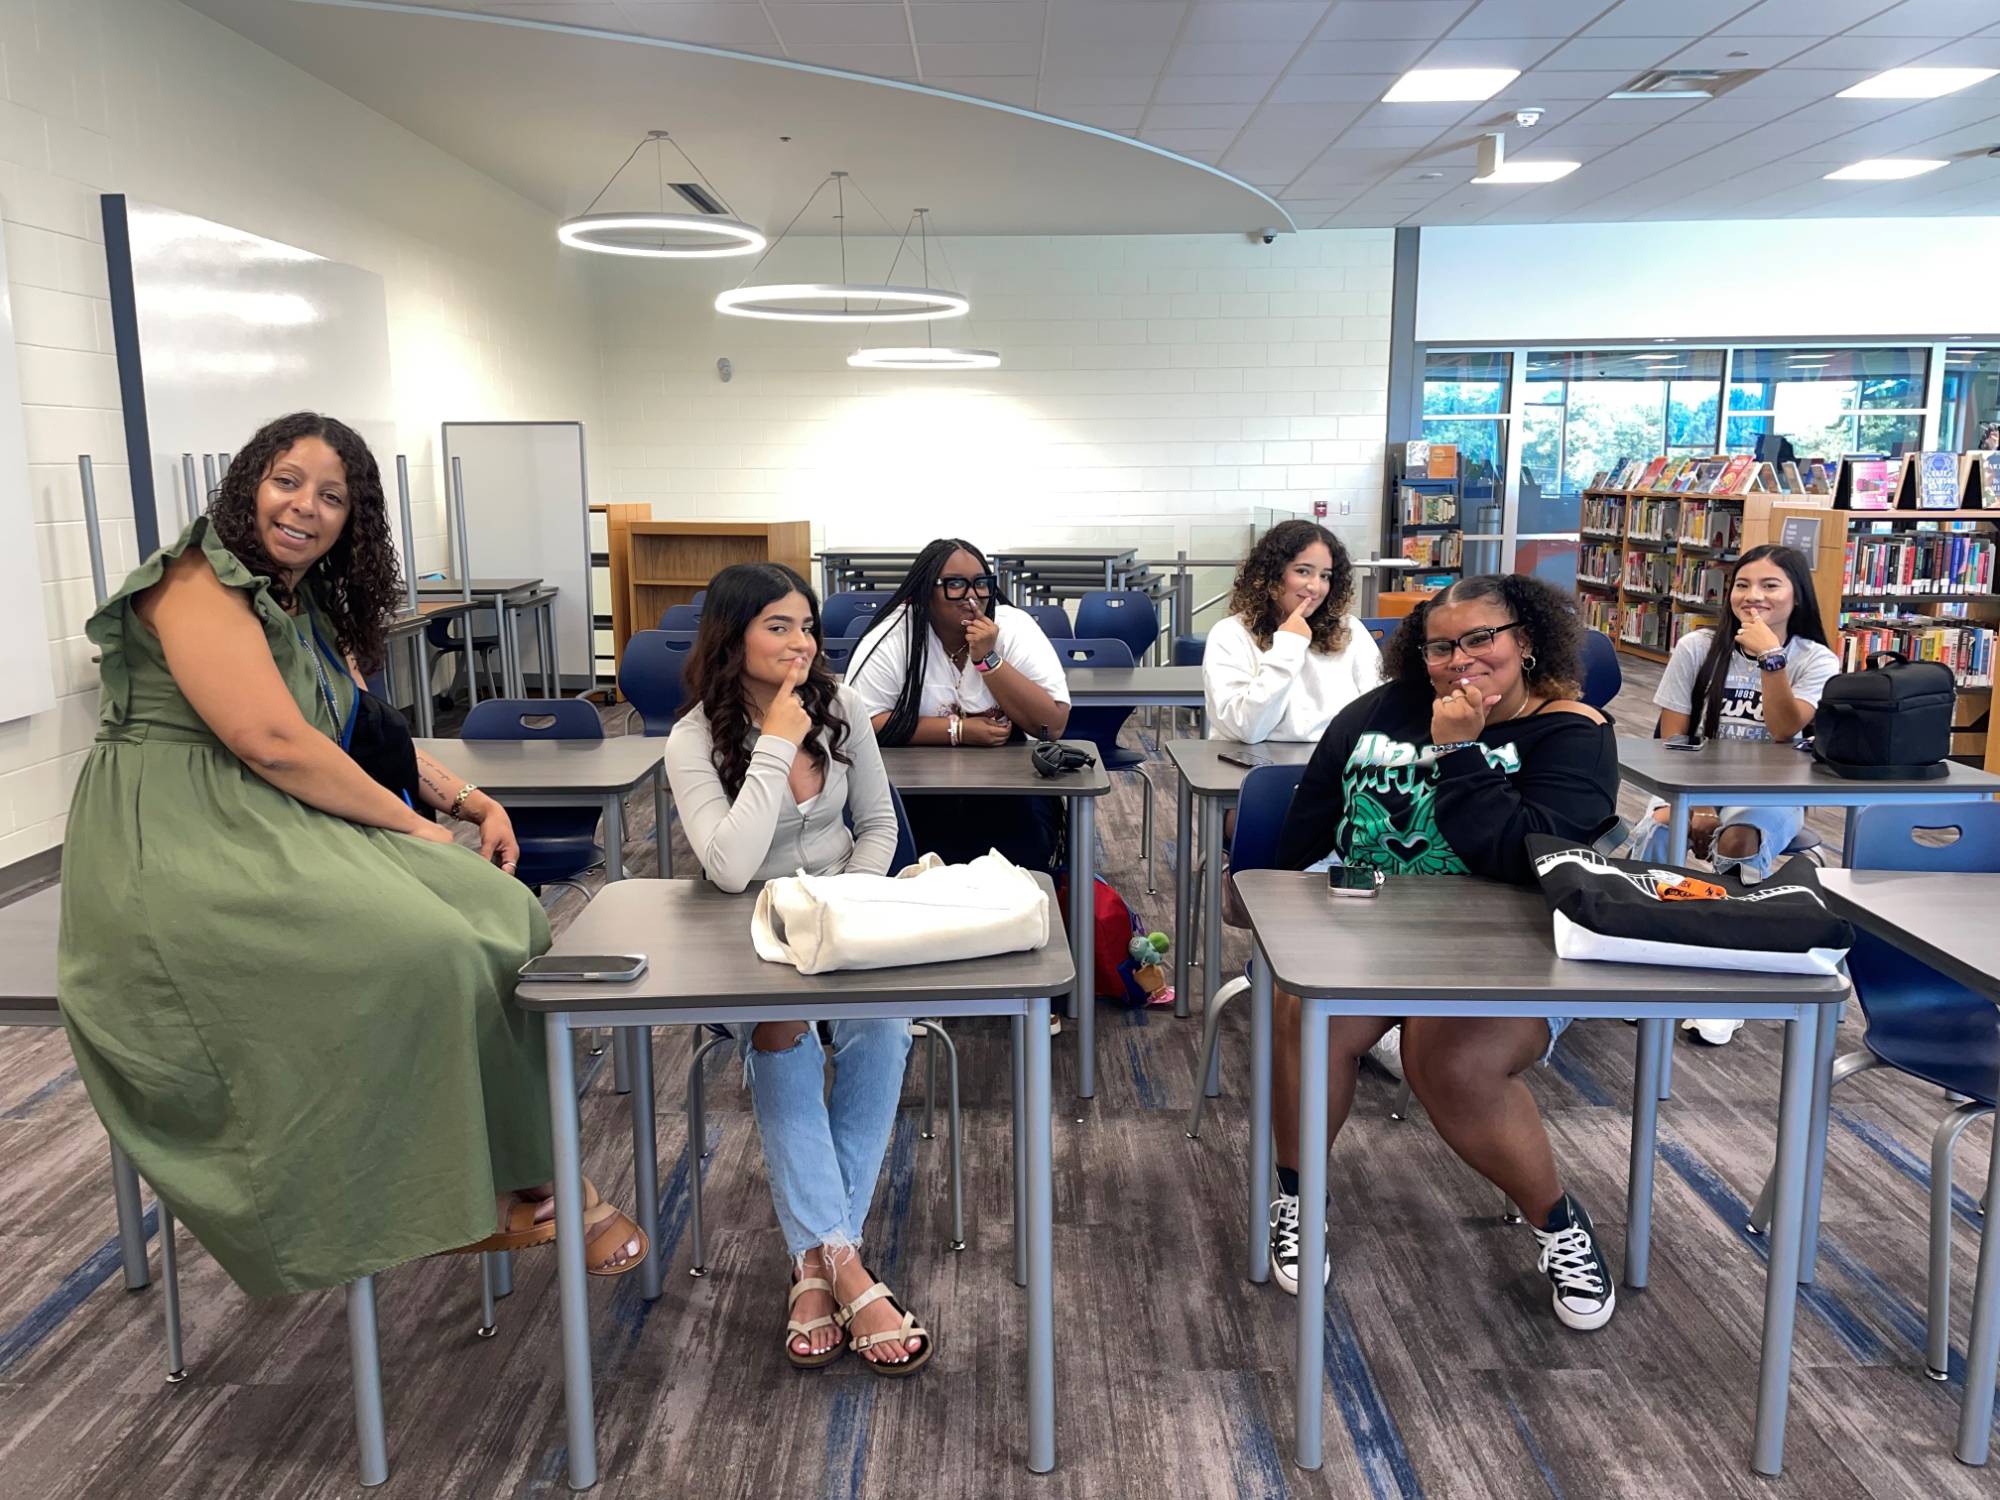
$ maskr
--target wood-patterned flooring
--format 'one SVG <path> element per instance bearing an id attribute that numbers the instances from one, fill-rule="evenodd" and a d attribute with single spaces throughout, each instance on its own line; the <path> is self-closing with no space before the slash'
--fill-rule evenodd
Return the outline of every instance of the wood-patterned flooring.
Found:
<path id="1" fill-rule="evenodd" d="M 1157 1012 L 1101 1014 L 1098 1100 L 1074 1108 L 1074 1031 L 1056 1043 L 1059 1468 L 1042 1478 L 1024 1471 L 1020 1299 L 1011 1282 L 1008 1071 L 1003 1027 L 961 1024 L 968 1250 L 949 1253 L 944 1141 L 919 1140 L 922 1069 L 914 1067 L 869 1231 L 871 1262 L 941 1338 L 933 1366 L 907 1385 L 872 1378 L 855 1359 L 802 1375 L 781 1359 L 783 1265 L 753 1124 L 731 1062 L 714 1060 L 704 1178 L 710 1274 L 689 1278 L 684 1115 L 685 1036 L 657 1034 L 666 1294 L 649 1307 L 631 1280 L 591 1285 L 602 1483 L 606 1500 L 652 1497 L 1281 1497 L 1753 1497 L 1783 1500 L 1995 1496 L 2000 1479 L 1952 1458 L 1957 1390 L 1921 1373 L 1928 1138 L 1945 1100 L 1886 1072 L 1841 1086 L 1830 1132 L 1822 1271 L 1800 1306 L 1787 1472 L 1775 1482 L 1749 1472 L 1764 1250 L 1743 1224 L 1769 1158 L 1778 1064 L 1776 1027 L 1752 1026 L 1724 1050 L 1678 1045 L 1675 1099 L 1663 1109 L 1652 1281 L 1598 1334 L 1572 1335 L 1553 1322 L 1528 1231 L 1497 1222 L 1493 1191 L 1454 1159 L 1422 1120 L 1389 1121 L 1394 1084 L 1371 1070 L 1331 1162 L 1335 1222 L 1325 1469 L 1309 1475 L 1291 1465 L 1293 1300 L 1241 1277 L 1246 1015 L 1224 1025 L 1223 1089 L 1197 1142 L 1184 1137 L 1200 1025 Z M 159 1289 L 127 1295 L 118 1276 L 105 1145 L 59 1034 L 0 1031 L 0 1134 L 11 1203 L 0 1234 L 0 1494 L 43 1497 L 147 1495 L 161 1500 L 350 1495 L 355 1483 L 344 1322 L 336 1293 L 252 1304 L 182 1235 L 190 1380 L 164 1386 Z M 495 1339 L 475 1340 L 478 1282 L 469 1262 L 422 1262 L 378 1278 L 392 1473 L 383 1497 L 561 1495 L 564 1453 L 552 1257 L 524 1254 Z M 1616 1257 L 1621 1244 L 1634 1032 L 1620 1023 L 1584 1022 L 1533 1079 L 1568 1183 L 1591 1208 Z M 1121 776 L 1101 820 L 1105 869 L 1155 927 L 1171 926 L 1169 859 L 1157 899 L 1142 894 L 1136 778 Z M 1988 1125 L 1961 1144 L 1954 1328 L 1961 1351 L 1972 1289 Z M 631 1154 L 622 1103 L 601 1084 L 585 1101 L 586 1170 L 624 1202 Z M 1647 669 L 1631 662 L 1620 727 L 1651 729 Z M 628 869 L 653 873 L 649 799 L 637 799 Z M 1171 769 L 1161 762 L 1161 833 L 1172 839 Z"/>

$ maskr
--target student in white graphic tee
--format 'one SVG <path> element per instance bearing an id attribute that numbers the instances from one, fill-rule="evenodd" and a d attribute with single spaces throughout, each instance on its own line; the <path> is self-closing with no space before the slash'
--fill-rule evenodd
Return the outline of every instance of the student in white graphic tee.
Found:
<path id="1" fill-rule="evenodd" d="M 1381 651 L 1360 620 L 1353 616 L 1354 572 L 1346 551 L 1331 531 L 1308 520 L 1291 520 L 1275 526 L 1256 542 L 1238 569 L 1229 615 L 1210 630 L 1202 662 L 1209 736 L 1258 744 L 1267 740 L 1316 743 L 1341 708 L 1380 684 Z"/>

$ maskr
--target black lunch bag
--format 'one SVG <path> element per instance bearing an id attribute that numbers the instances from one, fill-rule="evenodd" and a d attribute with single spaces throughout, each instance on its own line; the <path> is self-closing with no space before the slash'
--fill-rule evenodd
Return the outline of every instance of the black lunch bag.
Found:
<path id="1" fill-rule="evenodd" d="M 1865 670 L 1835 674 L 1827 681 L 1814 717 L 1813 756 L 1828 772 L 1844 778 L 1861 780 L 1940 779 L 1946 775 L 1956 686 L 1951 670 L 1938 662 L 1912 662 L 1898 653 L 1871 653 Z"/>

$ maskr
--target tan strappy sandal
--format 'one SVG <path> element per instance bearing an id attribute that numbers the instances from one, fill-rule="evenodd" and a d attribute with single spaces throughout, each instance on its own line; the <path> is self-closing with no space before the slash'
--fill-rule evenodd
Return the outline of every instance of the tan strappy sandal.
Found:
<path id="1" fill-rule="evenodd" d="M 791 1318 L 786 1324 L 785 1351 L 790 1364 L 799 1369 L 819 1369 L 831 1364 L 846 1351 L 848 1339 L 844 1336 L 823 1352 L 802 1354 L 793 1347 L 793 1339 L 801 1337 L 810 1340 L 813 1333 L 822 1328 L 838 1326 L 838 1318 L 824 1315 L 804 1322 Z M 792 1283 L 788 1298 L 788 1313 L 794 1308 L 798 1299 L 808 1292 L 824 1292 L 832 1299 L 835 1290 L 829 1281 L 818 1277 L 804 1277 Z"/>
<path id="2" fill-rule="evenodd" d="M 840 1326 L 849 1331 L 848 1344 L 858 1356 L 879 1345 L 896 1344 L 900 1349 L 913 1337 L 922 1339 L 921 1349 L 901 1361 L 862 1360 L 874 1374 L 897 1378 L 914 1375 L 930 1361 L 935 1349 L 934 1339 L 900 1303 L 883 1283 L 874 1279 L 870 1271 L 871 1285 L 852 1301 L 841 1306 L 834 1315 Z M 854 1316 L 873 1302 L 886 1300 L 892 1309 L 901 1315 L 901 1325 L 894 1330 L 876 1334 L 855 1334 L 851 1327 Z"/>
<path id="3" fill-rule="evenodd" d="M 650 1252 L 650 1238 L 630 1217 L 615 1207 L 601 1200 L 594 1186 L 586 1179 L 584 1183 L 584 1259 L 588 1275 L 610 1278 L 621 1276 L 635 1269 L 646 1260 Z M 633 1255 L 619 1264 L 607 1266 L 602 1263 L 634 1239 L 641 1248 Z"/>

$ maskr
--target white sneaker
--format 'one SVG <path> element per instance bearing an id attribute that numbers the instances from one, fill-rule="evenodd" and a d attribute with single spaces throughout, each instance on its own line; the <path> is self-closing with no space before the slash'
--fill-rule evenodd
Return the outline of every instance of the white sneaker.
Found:
<path id="1" fill-rule="evenodd" d="M 1369 1056 L 1400 1082 L 1405 1076 L 1400 1051 L 1401 1028 L 1399 1024 L 1386 1032 L 1380 1040 L 1369 1049 Z"/>
<path id="2" fill-rule="evenodd" d="M 1272 1200 L 1269 1213 L 1270 1235 L 1270 1259 L 1274 1279 L 1285 1292 L 1294 1296 L 1298 1295 L 1299 1223 L 1300 1201 L 1298 1197 L 1280 1192 Z M 1325 1255 L 1322 1277 L 1323 1284 L 1330 1282 L 1330 1248 Z"/>
<path id="3" fill-rule="evenodd" d="M 1741 1020 L 1709 1019 L 1684 1019 L 1681 1024 L 1681 1030 L 1692 1032 L 1702 1041 L 1712 1046 L 1725 1046 L 1746 1023 Z"/>

